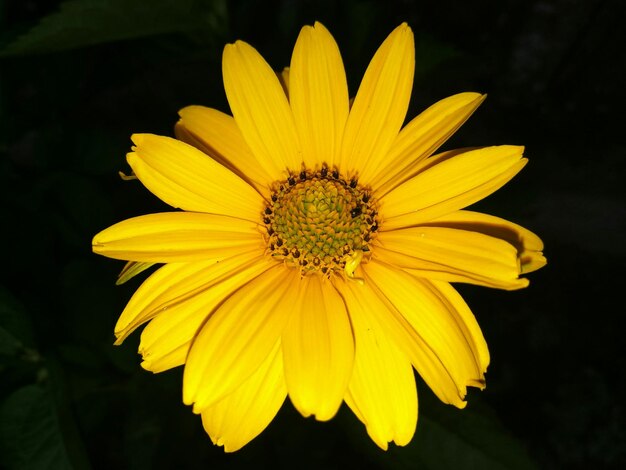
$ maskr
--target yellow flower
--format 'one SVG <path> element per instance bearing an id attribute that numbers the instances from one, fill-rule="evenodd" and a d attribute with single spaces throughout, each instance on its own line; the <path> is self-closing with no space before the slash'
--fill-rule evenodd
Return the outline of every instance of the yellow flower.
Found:
<path id="1" fill-rule="evenodd" d="M 278 77 L 255 49 L 241 40 L 224 47 L 223 80 L 233 117 L 211 108 L 191 106 L 181 110 L 175 139 L 147 134 L 132 135 L 135 146 L 126 158 L 137 178 L 160 199 L 182 211 L 145 215 L 120 222 L 94 236 L 93 249 L 98 254 L 132 262 L 125 278 L 153 263 L 164 263 L 138 288 L 114 328 L 118 345 L 140 325 L 149 322 L 141 334 L 142 367 L 156 373 L 184 364 L 183 401 L 199 414 L 212 442 L 234 452 L 255 437 L 272 421 L 287 396 L 302 416 L 331 420 L 344 400 L 379 447 L 408 444 L 418 422 L 414 368 L 442 401 L 463 409 L 467 386 L 483 387 L 490 354 L 474 315 L 449 282 L 462 282 L 513 290 L 529 285 L 520 275 L 545 265 L 539 237 L 511 221 L 462 209 L 500 188 L 526 164 L 522 146 L 499 146 L 432 153 L 478 108 L 485 95 L 464 92 L 439 101 L 402 128 L 410 98 L 414 69 L 414 43 L 411 29 L 403 23 L 382 43 L 369 66 L 351 106 L 341 55 L 331 34 L 319 23 L 301 30 L 288 68 Z"/>

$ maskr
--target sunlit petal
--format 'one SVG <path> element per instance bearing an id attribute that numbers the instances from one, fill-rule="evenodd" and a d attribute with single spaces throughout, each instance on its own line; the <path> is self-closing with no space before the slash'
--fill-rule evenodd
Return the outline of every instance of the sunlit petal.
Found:
<path id="1" fill-rule="evenodd" d="M 235 120 L 246 142 L 260 164 L 275 180 L 285 175 L 288 169 L 299 172 L 302 160 L 302 153 L 292 113 L 284 91 L 275 73 L 255 49 L 243 41 L 238 41 L 225 47 L 223 57 L 223 74 L 225 91 Z"/>
<path id="2" fill-rule="evenodd" d="M 300 281 L 298 302 L 292 305 L 294 313 L 283 335 L 283 344 L 285 367 L 285 374 L 291 400 L 296 408 L 305 416 L 315 415 L 317 420 L 328 420 L 334 416 L 342 402 L 352 370 L 354 351 L 354 342 L 349 317 L 342 299 L 332 286 L 329 281 L 318 276 L 307 276 Z"/>
<path id="3" fill-rule="evenodd" d="M 176 126 L 177 137 L 201 149 L 246 181 L 250 181 L 256 188 L 262 191 L 266 190 L 266 186 L 274 180 L 257 160 L 246 143 L 233 117 L 214 109 L 201 106 L 188 106 L 179 111 L 180 119 Z M 190 141 L 186 141 L 185 135 Z"/>
<path id="4" fill-rule="evenodd" d="M 294 49 L 289 70 L 289 99 L 302 145 L 303 159 L 308 168 L 320 167 L 324 161 L 332 167 L 337 157 L 349 109 L 348 88 L 342 60 L 338 47 L 328 30 L 318 22 L 312 27 L 306 26 L 302 28 Z"/>
<path id="5" fill-rule="evenodd" d="M 439 359 L 455 382 L 461 396 L 466 394 L 466 385 L 483 384 L 486 364 L 480 354 L 482 350 L 474 347 L 474 338 L 468 334 L 469 329 L 458 322 L 462 315 L 455 313 L 454 305 L 435 287 L 429 281 L 414 277 L 400 269 L 380 263 L 370 263 L 367 268 L 366 275 L 379 292 L 407 321 Z"/>
<path id="6" fill-rule="evenodd" d="M 442 360 L 437 354 L 414 328 L 400 310 L 387 299 L 374 282 L 368 275 L 368 271 L 373 263 L 369 263 L 359 274 L 366 281 L 362 284 L 353 282 L 341 283 L 336 283 L 349 308 L 351 318 L 355 315 L 365 316 L 372 319 L 386 335 L 409 359 L 416 370 L 441 401 L 462 408 L 466 405 L 465 398 L 466 388 L 462 381 L 452 375 L 452 371 L 448 370 Z"/>
<path id="7" fill-rule="evenodd" d="M 413 33 L 405 22 L 390 34 L 377 51 L 367 69 L 351 108 L 344 134 L 340 159 L 337 163 L 343 172 L 358 172 L 361 180 L 368 183 L 379 164 L 391 147 L 404 121 L 409 104 L 415 66 Z"/>
<path id="8" fill-rule="evenodd" d="M 144 215 L 122 221 L 98 233 L 92 241 L 93 252 L 116 259 L 158 263 L 189 262 L 201 260 L 215 260 L 253 249 L 262 250 L 262 238 L 255 223 L 246 220 L 217 215 L 188 212 L 175 212 Z"/>
<path id="9" fill-rule="evenodd" d="M 123 315 L 137 314 L 130 325 L 136 325 L 141 321 L 154 317 L 142 332 L 139 348 L 143 360 L 142 367 L 153 372 L 158 372 L 181 365 L 185 362 L 192 340 L 199 329 L 223 300 L 268 269 L 274 267 L 274 263 L 258 253 L 243 253 L 206 266 L 186 276 L 181 276 L 181 268 L 167 279 L 160 278 L 141 287 L 135 295 L 142 294 L 149 302 L 140 310 L 134 307 L 133 298 Z M 168 281 L 171 282 L 172 290 L 165 290 L 161 285 Z M 123 330 L 125 336 L 130 333 L 130 327 Z"/>
<path id="10" fill-rule="evenodd" d="M 427 226 L 423 225 L 391 231 L 380 232 L 376 241 L 376 257 L 400 267 L 412 269 L 418 277 L 421 270 L 425 271 L 422 277 L 454 281 L 464 278 L 466 282 L 482 284 L 508 289 L 516 289 L 528 286 L 528 281 L 520 278 L 520 263 L 517 249 L 510 243 L 501 239 L 471 230 L 464 230 L 445 226 Z M 451 277 L 447 278 L 448 273 Z"/>
<path id="11" fill-rule="evenodd" d="M 370 436 L 378 446 L 386 450 L 389 442 L 393 441 L 398 445 L 406 445 L 411 439 L 414 433 L 417 421 L 417 396 L 413 372 L 409 358 L 402 350 L 400 344 L 403 340 L 390 333 L 389 326 L 379 320 L 383 313 L 375 310 L 378 305 L 369 303 L 372 297 L 371 292 L 364 299 L 361 294 L 369 290 L 369 286 L 360 286 L 352 281 L 339 286 L 349 309 L 355 337 L 355 353 L 354 367 L 346 398 L 346 402 L 365 425 Z"/>
<path id="12" fill-rule="evenodd" d="M 161 199 L 172 206 L 184 210 L 229 215 L 256 221 L 263 202 L 259 193 L 251 186 L 231 171 L 196 148 L 175 139 L 149 134 L 135 134 L 131 137 L 135 145 L 132 152 L 127 155 L 127 160 L 134 173 L 147 188 Z"/>
<path id="13" fill-rule="evenodd" d="M 202 422 L 213 443 L 224 447 L 225 452 L 233 452 L 241 448 L 265 429 L 279 410 L 285 399 L 286 392 L 280 343 L 277 343 L 273 350 L 255 372 L 239 386 L 236 390 L 213 405 L 202 410 Z"/>
<path id="14" fill-rule="evenodd" d="M 547 262 L 542 252 L 544 246 L 542 240 L 535 234 L 529 230 L 517 224 L 495 216 L 471 211 L 464 210 L 454 212 L 429 222 L 425 225 L 436 227 L 448 227 L 477 232 L 506 241 L 516 247 L 520 261 L 522 273 L 528 273 L 543 267 Z"/>
<path id="15" fill-rule="evenodd" d="M 524 148 L 517 146 L 496 146 L 466 152 L 443 161 L 425 170 L 394 189 L 383 197 L 381 201 L 385 215 L 384 228 L 388 230 L 422 223 L 463 208 L 487 196 L 501 187 L 520 171 L 527 161 L 522 155 Z"/>
<path id="16" fill-rule="evenodd" d="M 378 167 L 371 170 L 371 186 L 381 188 L 391 181 L 403 182 L 424 159 L 428 157 L 448 139 L 471 115 L 484 100 L 486 95 L 466 92 L 455 95 L 439 101 L 424 111 L 408 123 L 399 133 L 385 158 Z"/>
<path id="17" fill-rule="evenodd" d="M 201 410 L 212 405 L 232 392 L 257 370 L 266 359 L 281 336 L 292 312 L 291 307 L 297 299 L 299 277 L 294 270 L 287 270 L 277 263 L 274 268 L 268 270 L 225 299 L 200 330 L 193 341 L 186 363 L 183 382 L 183 401 L 188 405 L 194 404 L 194 410 Z"/>
<path id="18" fill-rule="evenodd" d="M 218 263 L 214 260 L 200 261 L 189 263 L 169 263 L 161 267 L 143 282 L 131 298 L 119 318 L 115 327 L 116 344 L 121 344 L 137 327 L 153 318 L 160 313 L 177 304 L 182 303 L 206 289 L 236 273 L 244 266 L 255 262 L 259 258 L 254 250 L 225 259 Z"/>

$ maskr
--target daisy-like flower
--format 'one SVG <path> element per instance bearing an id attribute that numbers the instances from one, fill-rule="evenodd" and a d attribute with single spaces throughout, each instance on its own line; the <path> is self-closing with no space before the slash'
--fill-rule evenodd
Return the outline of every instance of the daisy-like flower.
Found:
<path id="1" fill-rule="evenodd" d="M 374 55 L 351 105 L 341 55 L 331 34 L 320 23 L 302 28 L 288 68 L 278 76 L 253 47 L 241 41 L 226 45 L 223 56 L 223 83 L 233 116 L 202 106 L 182 108 L 175 138 L 144 134 L 132 135 L 134 146 L 126 158 L 136 176 L 153 194 L 180 211 L 139 216 L 113 225 L 95 236 L 92 249 L 98 254 L 131 262 L 124 280 L 151 264 L 162 264 L 136 291 L 114 327 L 118 345 L 142 324 L 149 322 L 141 334 L 142 367 L 155 373 L 184 365 L 183 402 L 194 407 L 213 443 L 235 452 L 256 436 L 272 421 L 287 396 L 302 416 L 331 420 L 344 400 L 379 447 L 408 444 L 415 432 L 418 410 L 414 368 L 442 402 L 464 408 L 467 385 L 483 388 L 490 354 L 475 317 L 450 282 L 462 282 L 504 289 L 519 289 L 529 285 L 520 275 L 543 267 L 542 241 L 527 229 L 503 219 L 463 209 L 500 188 L 525 166 L 522 146 L 502 146 L 455 150 L 432 155 L 483 101 L 484 95 L 464 92 L 439 101 L 402 127 L 409 103 L 414 71 L 414 43 L 411 29 L 404 23 L 392 32 Z"/>

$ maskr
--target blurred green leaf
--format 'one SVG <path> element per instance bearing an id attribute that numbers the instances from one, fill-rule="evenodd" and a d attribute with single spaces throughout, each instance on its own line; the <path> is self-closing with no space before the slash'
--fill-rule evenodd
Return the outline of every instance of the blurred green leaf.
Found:
<path id="1" fill-rule="evenodd" d="M 458 51 L 449 45 L 423 34 L 421 34 L 415 37 L 415 59 L 416 63 L 415 72 L 415 80 L 421 80 L 438 66 L 447 61 L 459 55 Z"/>
<path id="2" fill-rule="evenodd" d="M 72 468 L 62 438 L 58 419 L 52 399 L 46 391 L 37 385 L 30 385 L 17 390 L 8 397 L 0 408 L 0 463 L 9 470 L 16 469 L 27 469 L 31 470 L 48 469 L 62 470 Z"/>
<path id="3" fill-rule="evenodd" d="M 90 250 L 89 243 L 95 228 L 104 226 L 111 217 L 111 206 L 106 194 L 101 187 L 94 185 L 92 181 L 79 175 L 68 175 L 62 174 L 57 180 L 56 196 L 59 203 L 59 218 L 54 222 L 58 223 L 57 228 L 67 242 L 74 243 L 77 248 Z"/>
<path id="4" fill-rule="evenodd" d="M 59 275 L 60 284 L 58 293 L 63 302 L 64 316 L 60 321 L 64 322 L 66 331 L 74 336 L 74 338 L 88 344 L 101 346 L 108 350 L 114 341 L 113 330 L 117 314 L 121 311 L 121 307 L 117 302 L 117 297 L 105 294 L 115 289 L 113 279 L 108 279 L 104 272 L 95 272 L 94 267 L 99 261 L 93 258 L 70 260 Z M 110 287 L 107 291 L 102 289 L 108 283 Z M 89 315 L 84 314 L 89 311 Z"/>
<path id="5" fill-rule="evenodd" d="M 4 286 L 0 286 L 0 355 L 14 355 L 23 347 L 24 343 L 28 344 L 32 344 L 32 333 L 30 320 L 24 308 L 19 302 Z"/>
<path id="6" fill-rule="evenodd" d="M 6 330 L 0 325 L 0 356 L 13 356 L 20 350 L 21 343 Z"/>
<path id="7" fill-rule="evenodd" d="M 416 433 L 411 442 L 405 447 L 400 447 L 390 444 L 388 452 L 383 452 L 371 442 L 360 423 L 352 416 L 339 415 L 339 419 L 345 428 L 354 448 L 360 449 L 369 455 L 370 460 L 377 462 L 380 468 L 392 470 L 399 469 L 442 470 L 463 468 L 487 470 L 532 470 L 537 468 L 520 442 L 508 433 L 495 416 L 492 409 L 480 401 L 476 393 L 469 397 L 466 409 L 460 410 L 451 406 L 442 404 L 426 387 L 419 387 L 419 415 Z"/>
<path id="8" fill-rule="evenodd" d="M 508 433 L 500 423 L 491 409 L 480 401 L 476 394 L 471 394 L 468 398 L 468 406 L 462 410 L 447 406 L 438 401 L 429 390 L 420 389 L 420 414 L 416 434 L 411 445 L 407 446 L 405 453 L 402 448 L 393 448 L 390 453 L 410 467 L 418 460 L 424 469 L 455 469 L 462 465 L 466 467 L 487 470 L 531 470 L 536 468 L 521 443 Z"/>
<path id="9" fill-rule="evenodd" d="M 20 55 L 65 50 L 129 39 L 179 32 L 186 32 L 199 29 L 217 31 L 225 25 L 226 7 L 226 0 L 164 0 L 153 2 L 141 0 L 69 0 L 62 3 L 58 11 L 44 18 L 29 31 L 11 42 L 0 52 L 0 56 Z"/>
<path id="10" fill-rule="evenodd" d="M 536 468 L 519 442 L 505 432 L 496 421 L 478 413 L 455 410 L 462 415 L 457 419 L 450 419 L 439 420 L 422 415 L 419 426 L 421 430 L 416 434 L 416 447 L 425 468 L 432 469 L 457 469 L 460 463 L 470 468 L 489 470 L 511 470 L 515 469 L 528 470 Z"/>

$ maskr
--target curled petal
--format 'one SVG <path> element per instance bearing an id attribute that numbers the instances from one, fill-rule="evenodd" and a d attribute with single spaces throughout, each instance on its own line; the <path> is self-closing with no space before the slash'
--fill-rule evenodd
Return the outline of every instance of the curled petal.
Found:
<path id="1" fill-rule="evenodd" d="M 478 232 L 443 226 L 430 226 L 424 225 L 383 232 L 378 235 L 374 252 L 377 258 L 399 267 L 411 269 L 417 276 L 458 282 L 459 281 L 512 290 L 526 287 L 528 283 L 527 279 L 519 278 L 520 266 L 517 249 L 510 242 Z"/>
<path id="2" fill-rule="evenodd" d="M 506 241 L 516 248 L 521 266 L 521 273 L 528 273 L 536 270 L 546 265 L 547 261 L 542 252 L 544 246 L 542 240 L 533 232 L 517 224 L 495 216 L 471 211 L 464 210 L 451 213 L 425 224 L 429 226 L 448 227 L 477 232 Z"/>

